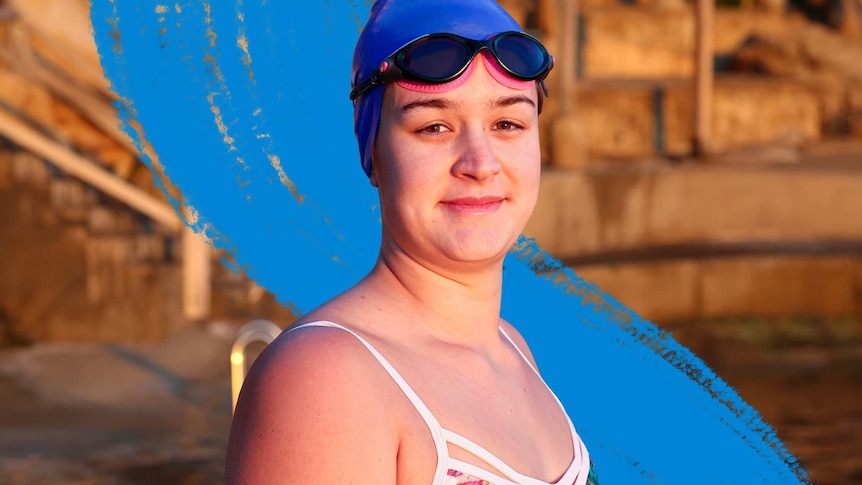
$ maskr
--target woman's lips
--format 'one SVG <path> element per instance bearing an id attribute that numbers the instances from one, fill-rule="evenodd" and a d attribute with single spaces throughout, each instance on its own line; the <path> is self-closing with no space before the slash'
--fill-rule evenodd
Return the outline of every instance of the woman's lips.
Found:
<path id="1" fill-rule="evenodd" d="M 447 209 L 454 212 L 466 214 L 485 214 L 494 212 L 498 210 L 502 204 L 505 198 L 497 196 L 486 196 L 484 197 L 460 197 L 441 201 L 441 204 Z"/>

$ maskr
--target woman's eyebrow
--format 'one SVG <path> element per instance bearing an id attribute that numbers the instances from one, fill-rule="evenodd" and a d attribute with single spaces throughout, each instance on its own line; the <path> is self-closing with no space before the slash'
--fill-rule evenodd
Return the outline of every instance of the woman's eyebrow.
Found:
<path id="1" fill-rule="evenodd" d="M 452 100 L 445 98 L 434 98 L 430 99 L 412 102 L 401 107 L 402 114 L 411 110 L 421 108 L 448 109 L 452 108 L 455 104 Z"/>
<path id="2" fill-rule="evenodd" d="M 523 95 L 517 95 L 513 96 L 509 96 L 501 98 L 492 103 L 493 106 L 498 107 L 506 107 L 514 105 L 520 103 L 526 103 L 530 105 L 535 108 L 536 104 L 532 99 L 527 96 Z"/>
<path id="3" fill-rule="evenodd" d="M 425 108 L 440 109 L 450 109 L 454 107 L 455 103 L 449 98 L 430 98 L 432 99 L 421 100 L 409 103 L 401 107 L 402 114 L 415 109 Z M 535 108 L 536 104 L 532 99 L 524 95 L 515 95 L 500 98 L 490 103 L 493 107 L 507 107 L 521 103 L 525 103 Z"/>

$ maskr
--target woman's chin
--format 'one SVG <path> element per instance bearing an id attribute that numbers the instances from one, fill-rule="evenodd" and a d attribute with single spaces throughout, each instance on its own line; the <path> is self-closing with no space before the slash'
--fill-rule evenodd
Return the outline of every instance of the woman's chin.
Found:
<path id="1" fill-rule="evenodd" d="M 510 239 L 501 239 L 498 234 L 491 238 L 483 238 L 479 237 L 463 238 L 458 239 L 456 245 L 451 246 L 444 251 L 448 259 L 461 263 L 487 264 L 494 263 L 502 263 L 503 259 L 516 241 L 517 237 Z"/>

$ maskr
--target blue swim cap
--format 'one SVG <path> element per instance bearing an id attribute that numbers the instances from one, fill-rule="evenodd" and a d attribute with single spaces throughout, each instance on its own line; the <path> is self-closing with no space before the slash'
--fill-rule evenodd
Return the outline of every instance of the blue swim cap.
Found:
<path id="1" fill-rule="evenodd" d="M 372 72 L 388 57 L 405 44 L 423 35 L 437 33 L 449 33 L 476 40 L 487 39 L 490 35 L 508 31 L 523 31 L 516 21 L 494 0 L 377 0 L 372 7 L 370 17 L 359 38 L 354 52 L 352 82 L 354 86 L 371 76 Z M 362 167 L 367 176 L 371 175 L 373 148 L 379 122 L 384 86 L 376 86 L 354 101 L 354 128 L 359 148 Z"/>

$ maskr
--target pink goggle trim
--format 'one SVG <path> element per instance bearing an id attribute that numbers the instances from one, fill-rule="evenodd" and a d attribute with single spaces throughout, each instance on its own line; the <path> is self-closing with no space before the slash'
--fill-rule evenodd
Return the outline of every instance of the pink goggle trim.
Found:
<path id="1" fill-rule="evenodd" d="M 437 93 L 446 92 L 457 88 L 464 84 L 472 74 L 475 69 L 477 60 L 481 59 L 486 69 L 496 81 L 503 85 L 513 89 L 521 90 L 530 88 L 534 85 L 535 81 L 525 81 L 513 78 L 501 68 L 491 54 L 483 50 L 471 64 L 463 74 L 454 80 L 443 84 L 428 84 L 419 82 L 402 80 L 396 82 L 398 85 L 406 89 L 417 92 L 430 93 Z"/>

